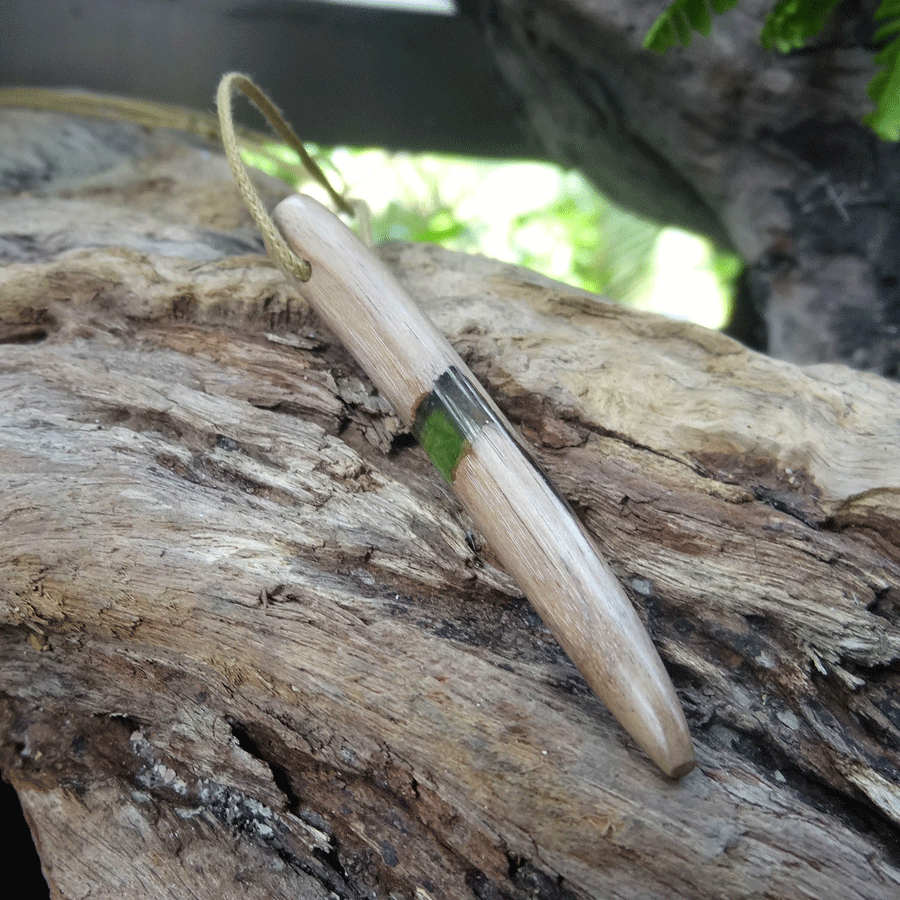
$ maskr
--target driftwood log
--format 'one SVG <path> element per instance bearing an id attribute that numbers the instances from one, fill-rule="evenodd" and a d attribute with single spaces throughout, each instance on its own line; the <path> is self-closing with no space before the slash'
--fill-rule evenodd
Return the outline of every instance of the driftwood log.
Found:
<path id="1" fill-rule="evenodd" d="M 0 519 L 0 767 L 20 796 L 55 897 L 550 898 L 895 898 L 900 892 L 900 464 L 900 385 L 839 366 L 797 367 L 765 358 L 700 327 L 632 312 L 503 263 L 422 246 L 387 246 L 381 253 L 528 438 L 616 568 L 669 666 L 695 735 L 699 768 L 678 783 L 662 778 L 607 714 L 461 514 L 436 473 L 359 371 L 264 257 L 217 151 L 166 133 L 44 114 L 6 112 L 0 118 Z"/>

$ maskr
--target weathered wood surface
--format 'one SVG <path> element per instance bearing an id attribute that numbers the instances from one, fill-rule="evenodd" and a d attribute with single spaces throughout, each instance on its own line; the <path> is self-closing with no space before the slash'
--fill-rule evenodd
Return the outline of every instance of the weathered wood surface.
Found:
<path id="1" fill-rule="evenodd" d="M 264 260 L 219 156 L 168 135 L 50 116 L 0 115 L 0 247 L 7 263 L 0 272 L 0 767 L 19 793 L 56 897 L 74 897 L 731 898 L 894 898 L 900 890 L 900 708 L 898 702 L 900 643 L 900 386 L 840 367 L 798 368 L 766 359 L 704 329 L 620 309 L 503 263 L 421 247 L 386 247 L 384 257 L 527 436 L 622 576 L 675 679 L 697 741 L 698 769 L 676 784 L 660 776 L 605 712 L 463 518 L 436 474 L 347 356 Z"/>

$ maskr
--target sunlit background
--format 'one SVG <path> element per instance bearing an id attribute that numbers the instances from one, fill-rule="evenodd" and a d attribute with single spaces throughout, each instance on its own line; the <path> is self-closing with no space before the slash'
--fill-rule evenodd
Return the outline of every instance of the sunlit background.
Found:
<path id="1" fill-rule="evenodd" d="M 632 307 L 689 320 L 716 330 L 727 323 L 735 279 L 740 267 L 736 257 L 717 251 L 706 239 L 676 228 L 662 227 L 616 207 L 596 191 L 580 174 L 547 163 L 486 160 L 430 154 L 395 153 L 377 149 L 312 148 L 313 156 L 343 193 L 365 200 L 372 210 L 375 241 L 424 241 L 521 265 Z M 265 157 L 252 153 L 247 161 L 294 184 L 302 177 L 292 150 L 272 144 Z M 301 181 L 304 190 L 316 194 L 315 186 Z"/>

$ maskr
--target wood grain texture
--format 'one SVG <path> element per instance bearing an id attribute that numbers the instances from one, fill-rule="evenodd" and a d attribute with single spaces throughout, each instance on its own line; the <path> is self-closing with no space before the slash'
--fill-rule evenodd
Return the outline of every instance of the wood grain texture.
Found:
<path id="1" fill-rule="evenodd" d="M 464 898 L 894 898 L 900 888 L 900 825 L 898 676 L 900 588 L 900 388 L 837 366 L 802 369 L 765 359 L 703 329 L 618 309 L 523 270 L 425 247 L 387 247 L 382 256 L 526 435 L 625 583 L 674 676 L 697 742 L 698 769 L 673 785 L 644 762 L 468 527 L 423 453 L 412 445 L 354 363 L 261 257 L 234 249 L 248 240 L 223 164 L 209 150 L 123 129 L 132 148 L 107 172 L 46 171 L 14 182 L 33 195 L 4 196 L 0 298 L 0 766 L 20 794 L 56 896 L 246 896 Z M 66 139 L 74 167 L 83 121 L 2 115 L 33 155 Z M 222 180 L 209 194 L 210 214 L 236 216 L 237 231 L 182 216 L 198 155 Z M 127 223 L 134 208 L 148 210 L 135 231 Z"/>

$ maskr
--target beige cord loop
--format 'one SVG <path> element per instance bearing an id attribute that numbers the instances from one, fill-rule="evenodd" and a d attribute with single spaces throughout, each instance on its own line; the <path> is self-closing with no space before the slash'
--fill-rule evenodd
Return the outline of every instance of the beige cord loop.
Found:
<path id="1" fill-rule="evenodd" d="M 217 89 L 216 102 L 219 118 L 220 138 L 243 200 L 264 237 L 268 251 L 283 268 L 299 280 L 306 281 L 311 277 L 310 262 L 299 258 L 284 240 L 251 182 L 239 151 L 232 114 L 232 101 L 235 90 L 242 92 L 255 106 L 288 145 L 295 150 L 309 173 L 328 193 L 335 206 L 344 213 L 357 217 L 363 240 L 370 246 L 372 242 L 370 213 L 367 204 L 359 200 L 346 200 L 336 192 L 319 166 L 306 150 L 302 142 L 267 95 L 247 76 L 233 71 L 223 76 Z"/>
<path id="2" fill-rule="evenodd" d="M 235 133 L 232 111 L 233 92 L 238 89 L 251 101 L 285 141 L 298 153 L 309 171 L 326 189 L 334 202 L 346 212 L 353 213 L 353 209 L 334 191 L 319 167 L 309 155 L 298 138 L 269 98 L 247 76 L 233 71 L 222 77 L 217 90 L 216 103 L 219 117 L 221 141 L 243 200 L 264 237 L 268 251 L 283 268 L 300 281 L 308 281 L 311 274 L 310 263 L 296 256 L 280 234 L 252 183 L 243 162 Z"/>
<path id="3" fill-rule="evenodd" d="M 236 129 L 232 114 L 232 99 L 235 91 L 240 91 L 252 102 L 280 136 L 298 155 L 307 171 L 328 193 L 335 207 L 344 213 L 357 218 L 362 240 L 372 246 L 371 213 L 362 200 L 348 200 L 336 192 L 319 166 L 306 150 L 302 142 L 274 104 L 250 78 L 235 71 L 222 77 L 216 96 L 218 120 L 209 114 L 179 107 L 123 97 L 96 94 L 84 91 L 35 88 L 0 88 L 0 106 L 35 108 L 137 122 L 146 126 L 174 128 L 221 140 L 239 190 L 253 218 L 263 235 L 268 251 L 279 264 L 296 278 L 306 282 L 310 276 L 310 264 L 296 255 L 282 238 L 250 180 L 239 150 L 237 134 L 252 145 L 260 153 L 267 135 L 250 129 Z"/>
<path id="4" fill-rule="evenodd" d="M 0 106 L 36 109 L 132 122 L 148 127 L 174 128 L 199 135 L 209 140 L 219 139 L 218 121 L 211 114 L 178 106 L 113 95 L 100 94 L 76 89 L 59 89 L 28 87 L 0 88 Z M 257 143 L 268 136 L 246 129 L 240 129 L 243 138 Z"/>

